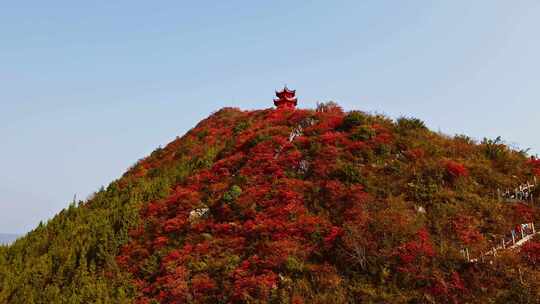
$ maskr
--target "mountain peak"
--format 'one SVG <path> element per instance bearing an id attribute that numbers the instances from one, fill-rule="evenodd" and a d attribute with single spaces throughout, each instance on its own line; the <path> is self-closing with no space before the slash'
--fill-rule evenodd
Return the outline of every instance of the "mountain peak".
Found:
<path id="1" fill-rule="evenodd" d="M 472 302 L 507 301 L 521 282 L 534 282 L 540 257 L 535 251 L 540 245 L 535 238 L 534 224 L 538 218 L 535 177 L 539 175 L 540 162 L 495 140 L 477 142 L 466 136 L 446 136 L 429 130 L 420 119 L 403 117 L 396 119 L 355 111 L 345 112 L 337 103 L 321 103 L 314 109 L 270 109 L 250 111 L 228 108 L 217 111 L 184 135 L 135 164 L 123 177 L 98 193 L 89 201 L 74 205 L 0 254 L 6 280 L 21 282 L 32 288 L 32 299 L 54 300 L 54 294 L 44 294 L 38 286 L 44 286 L 46 276 L 12 279 L 19 274 L 32 271 L 16 262 L 16 255 L 37 262 L 50 260 L 64 268 L 55 276 L 54 287 L 72 297 L 84 297 L 83 291 L 74 286 L 84 286 L 87 294 L 107 302 L 134 300 L 138 303 L 250 303 L 316 303 L 393 302 Z M 10 287 L 0 292 L 0 299 L 16 299 L 23 286 Z M 535 298 L 532 289 L 525 297 Z M 51 270 L 42 270 L 51 276 Z"/>

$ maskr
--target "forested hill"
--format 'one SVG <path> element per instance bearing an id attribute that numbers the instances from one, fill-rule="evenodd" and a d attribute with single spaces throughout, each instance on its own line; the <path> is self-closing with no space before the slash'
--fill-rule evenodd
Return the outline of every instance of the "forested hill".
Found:
<path id="1" fill-rule="evenodd" d="M 140 161 L 119 179 L 84 202 L 77 202 L 8 247 L 0 247 L 0 303 L 535 303 L 540 296 L 540 242 L 536 240 L 532 223 L 539 223 L 535 176 L 540 176 L 540 161 L 523 152 L 510 149 L 498 139 L 477 142 L 466 136 L 448 136 L 428 130 L 420 119 L 408 118 L 391 119 L 358 111 L 345 112 L 332 102 L 311 110 L 291 109 L 246 111 L 230 108 L 222 109 L 201 122 L 185 135 Z"/>

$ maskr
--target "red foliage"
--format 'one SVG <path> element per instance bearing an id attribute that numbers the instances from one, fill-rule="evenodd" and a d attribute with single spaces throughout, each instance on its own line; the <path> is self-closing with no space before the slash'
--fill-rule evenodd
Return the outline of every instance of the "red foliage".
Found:
<path id="1" fill-rule="evenodd" d="M 348 148 L 349 152 L 354 153 L 358 153 L 364 151 L 369 148 L 368 144 L 362 141 L 354 141 L 348 143 Z"/>
<path id="2" fill-rule="evenodd" d="M 383 126 L 382 126 L 378 124 L 375 124 L 371 127 L 375 130 L 376 134 L 375 137 L 370 140 L 377 145 L 386 145 L 391 143 L 393 139 L 393 137 L 392 133 Z"/>
<path id="3" fill-rule="evenodd" d="M 332 131 L 324 133 L 320 137 L 320 142 L 326 145 L 332 145 L 337 146 L 342 145 L 348 142 L 348 140 L 344 134 L 345 133 L 339 132 Z"/>
<path id="4" fill-rule="evenodd" d="M 536 241 L 529 241 L 522 246 L 520 251 L 522 259 L 527 263 L 536 267 L 540 266 L 540 242 Z"/>
<path id="5" fill-rule="evenodd" d="M 401 269 L 405 269 L 413 263 L 418 262 L 419 259 L 426 258 L 431 258 L 435 256 L 435 252 L 432 246 L 430 239 L 429 233 L 426 228 L 421 228 L 417 233 L 417 239 L 406 243 L 401 246 L 397 249 L 399 259 L 400 259 L 405 267 Z"/>
<path id="6" fill-rule="evenodd" d="M 325 247 L 329 248 L 333 247 L 334 243 L 339 236 L 343 235 L 343 229 L 339 227 L 337 227 L 333 226 L 329 234 L 324 238 L 324 241 Z"/>
<path id="7" fill-rule="evenodd" d="M 464 283 L 459 274 L 460 273 L 458 273 L 454 271 L 452 274 L 452 282 L 451 280 L 452 285 L 454 288 L 459 290 L 462 291 L 466 290 Z"/>
<path id="8" fill-rule="evenodd" d="M 458 299 L 462 297 L 469 292 L 465 287 L 465 285 L 459 274 L 456 272 L 452 272 L 450 278 L 447 278 L 439 276 L 434 276 L 429 280 L 430 284 L 426 289 L 427 292 L 436 298 L 438 303 L 459 303 Z"/>
<path id="9" fill-rule="evenodd" d="M 534 209 L 530 206 L 526 204 L 522 203 L 517 203 L 519 204 L 515 204 L 513 209 L 514 213 L 514 222 L 520 222 L 518 223 L 528 222 L 532 222 L 534 217 Z"/>
<path id="10" fill-rule="evenodd" d="M 251 298 L 260 299 L 264 299 L 268 298 L 271 290 L 277 288 L 277 275 L 271 271 L 267 271 L 262 274 L 253 276 L 236 276 L 234 283 L 234 291 L 232 297 L 233 300 L 240 301 L 245 301 Z"/>
<path id="11" fill-rule="evenodd" d="M 216 291 L 217 286 L 214 280 L 213 280 L 206 274 L 196 274 L 191 280 L 191 289 L 195 300 L 202 300 L 214 294 Z"/>
<path id="12" fill-rule="evenodd" d="M 328 131 L 332 131 L 336 129 L 343 124 L 344 114 L 342 109 L 338 107 L 327 110 L 326 112 L 316 112 L 316 118 L 319 122 L 318 124 L 310 129 L 314 132 L 321 134 Z"/>
<path id="13" fill-rule="evenodd" d="M 183 228 L 186 224 L 187 222 L 185 216 L 181 216 L 170 219 L 169 219 L 164 222 L 164 226 L 163 228 L 164 232 L 168 233 L 178 231 Z"/>
<path id="14" fill-rule="evenodd" d="M 172 166 L 179 158 L 198 159 L 211 147 L 218 150 L 216 158 L 193 166 L 194 172 L 172 189 L 166 198 L 148 203 L 141 209 L 141 224 L 130 232 L 131 240 L 121 249 L 117 263 L 132 274 L 134 283 L 141 295 L 138 303 L 235 302 L 265 302 L 285 284 L 280 276 L 293 277 L 301 274 L 322 288 L 337 289 L 342 282 L 336 259 L 346 261 L 359 267 L 363 250 L 372 257 L 380 256 L 393 257 L 393 268 L 423 279 L 429 277 L 416 268 L 427 269 L 435 254 L 427 229 L 421 228 L 408 242 L 402 243 L 402 234 L 409 238 L 413 225 L 412 215 L 381 211 L 386 222 L 373 219 L 379 208 L 359 183 L 358 174 L 373 174 L 374 166 L 363 166 L 358 172 L 358 160 L 373 157 L 382 145 L 390 145 L 395 140 L 390 127 L 384 123 L 371 125 L 375 135 L 364 141 L 351 141 L 351 131 L 342 130 L 344 114 L 340 108 L 328 107 L 318 112 L 265 110 L 246 113 L 235 110 L 227 110 L 216 114 L 218 118 L 205 120 L 182 139 L 165 148 L 166 152 L 142 161 L 140 168 L 150 171 L 161 166 Z M 468 171 L 463 165 L 450 161 L 445 166 L 453 178 L 468 176 Z M 479 237 L 461 222 L 456 227 L 465 242 L 472 242 Z M 307 118 L 312 117 L 316 123 L 306 125 L 292 143 L 288 140 L 291 130 Z M 202 205 L 208 206 L 207 214 L 192 221 L 189 214 Z M 397 241 L 386 248 L 381 245 L 380 236 L 394 233 Z M 423 149 L 413 149 L 404 154 L 413 161 L 425 156 Z M 458 275 L 447 282 L 454 289 L 463 289 L 463 283 Z M 357 255 L 336 258 L 344 248 Z M 292 303 L 304 303 L 304 299 L 292 293 Z M 394 227 L 409 229 L 404 234 Z"/>
<path id="15" fill-rule="evenodd" d="M 188 283 L 189 273 L 187 268 L 182 266 L 174 268 L 169 272 L 162 276 L 157 279 L 157 283 L 159 283 L 155 286 L 161 289 L 158 294 L 157 299 L 162 303 L 170 302 L 175 303 L 186 303 L 188 298 L 189 291 L 189 287 Z M 150 293 L 154 290 L 152 288 L 148 288 L 146 293 Z"/>
<path id="16" fill-rule="evenodd" d="M 164 236 L 160 236 L 156 238 L 155 239 L 153 243 L 154 248 L 157 249 L 161 248 L 167 245 L 169 240 L 168 239 L 168 238 Z"/>
<path id="17" fill-rule="evenodd" d="M 305 303 L 303 299 L 299 296 L 297 295 L 295 295 L 292 297 L 291 304 L 303 304 Z"/>
<path id="18" fill-rule="evenodd" d="M 540 159 L 538 159 L 533 157 L 529 159 L 527 163 L 528 166 L 531 167 L 532 172 L 535 176 L 540 177 Z"/>
<path id="19" fill-rule="evenodd" d="M 467 177 L 469 174 L 468 169 L 463 165 L 457 162 L 453 161 L 449 160 L 451 161 L 447 161 L 445 166 L 446 166 L 447 173 L 449 174 L 452 179 L 456 179 L 460 177 Z"/>
<path id="20" fill-rule="evenodd" d="M 425 151 L 421 148 L 417 148 L 415 149 L 411 149 L 407 151 L 404 153 L 406 157 L 413 161 L 419 160 L 425 157 Z"/>
<path id="21" fill-rule="evenodd" d="M 309 269 L 312 271 L 313 280 L 317 283 L 317 286 L 321 286 L 318 288 L 325 288 L 332 289 L 337 288 L 340 284 L 342 280 L 338 273 L 336 267 L 328 263 L 323 263 L 319 265 L 310 265 Z"/>
<path id="22" fill-rule="evenodd" d="M 465 245 L 470 245 L 479 242 L 483 240 L 483 235 L 480 233 L 475 225 L 475 222 L 473 218 L 466 216 L 460 216 L 452 220 L 452 227 L 456 234 L 459 240 Z"/>

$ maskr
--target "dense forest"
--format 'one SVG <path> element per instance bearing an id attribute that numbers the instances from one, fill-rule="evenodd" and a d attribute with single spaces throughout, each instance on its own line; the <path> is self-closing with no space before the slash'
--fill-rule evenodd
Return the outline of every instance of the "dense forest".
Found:
<path id="1" fill-rule="evenodd" d="M 318 104 L 316 109 L 272 109 L 247 111 L 231 108 L 222 109 L 201 122 L 186 134 L 137 163 L 120 178 L 85 201 L 78 201 L 9 246 L 0 246 L 0 303 L 395 303 L 537 303 L 540 296 L 540 243 L 531 224 L 539 222 L 535 177 L 540 177 L 540 160 L 504 144 L 499 138 L 476 141 L 464 135 L 450 136 L 431 131 L 419 119 L 403 117 L 398 119 L 356 111 L 345 112 L 334 102 Z"/>

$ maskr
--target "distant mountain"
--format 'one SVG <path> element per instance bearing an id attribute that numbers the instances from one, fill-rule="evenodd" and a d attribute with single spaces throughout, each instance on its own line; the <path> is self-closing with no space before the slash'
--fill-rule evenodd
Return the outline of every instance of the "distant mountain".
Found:
<path id="1" fill-rule="evenodd" d="M 14 241 L 18 236 L 17 234 L 12 234 L 0 233 L 0 244 L 8 244 Z"/>

